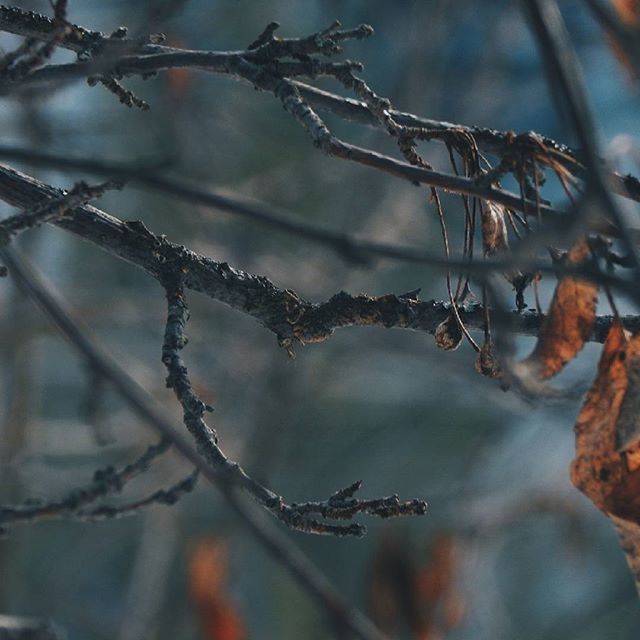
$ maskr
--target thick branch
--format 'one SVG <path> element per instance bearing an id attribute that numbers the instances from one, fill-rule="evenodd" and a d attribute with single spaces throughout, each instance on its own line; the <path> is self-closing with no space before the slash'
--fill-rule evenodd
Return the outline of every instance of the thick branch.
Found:
<path id="1" fill-rule="evenodd" d="M 275 334 L 285 346 L 324 341 L 337 328 L 349 326 L 371 326 L 405 328 L 431 333 L 450 313 L 450 306 L 444 302 L 415 300 L 410 297 L 391 295 L 378 297 L 352 296 L 343 292 L 320 304 L 313 304 L 301 298 L 293 291 L 279 288 L 267 278 L 247 273 L 193 252 L 152 233 L 140 222 L 124 222 L 90 205 L 77 207 L 63 219 L 57 220 L 54 224 L 95 244 L 104 250 L 139 267 L 158 280 L 168 264 L 184 270 L 184 287 L 207 295 L 251 316 Z M 63 192 L 17 171 L 0 166 L 0 199 L 20 208 L 31 209 L 49 199 L 62 197 Z M 513 315 L 509 330 L 525 335 L 536 335 L 542 320 L 540 315 L 532 311 Z M 472 304 L 460 306 L 460 316 L 468 327 L 481 329 L 485 320 L 482 305 Z M 592 338 L 601 342 L 611 319 L 605 315 L 599 320 Z M 473 266 L 487 272 L 510 266 L 486 261 Z M 627 317 L 624 322 L 629 329 L 640 328 L 636 317 Z M 463 268 L 470 266 L 460 263 Z"/>

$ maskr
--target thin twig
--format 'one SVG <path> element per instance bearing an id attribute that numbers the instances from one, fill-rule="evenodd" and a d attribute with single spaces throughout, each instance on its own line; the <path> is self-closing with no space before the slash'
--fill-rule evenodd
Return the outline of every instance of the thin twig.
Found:
<path id="1" fill-rule="evenodd" d="M 147 471 L 152 461 L 167 451 L 171 443 L 165 438 L 156 444 L 149 446 L 145 452 L 133 462 L 119 470 L 109 467 L 96 471 L 91 484 L 71 491 L 64 497 L 50 502 L 36 502 L 32 500 L 20 505 L 0 505 L 0 528 L 13 524 L 68 517 L 82 518 L 82 511 L 89 505 L 100 499 L 112 494 L 121 492 L 127 482 Z"/>

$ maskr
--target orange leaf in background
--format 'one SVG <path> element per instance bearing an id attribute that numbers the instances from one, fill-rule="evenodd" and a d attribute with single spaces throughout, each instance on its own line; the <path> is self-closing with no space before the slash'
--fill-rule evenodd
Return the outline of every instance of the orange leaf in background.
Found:
<path id="1" fill-rule="evenodd" d="M 174 67 L 167 70 L 165 75 L 167 79 L 170 94 L 176 99 L 183 100 L 190 87 L 192 79 L 192 74 L 189 69 L 185 68 Z"/>
<path id="2" fill-rule="evenodd" d="M 229 599 L 225 589 L 227 581 L 228 561 L 228 549 L 226 543 L 217 539 L 201 540 L 190 555 L 188 567 L 188 579 L 190 596 L 197 609 L 203 631 L 203 639 L 208 640 L 246 640 L 247 634 L 242 619 Z"/>
<path id="3" fill-rule="evenodd" d="M 629 27 L 640 29 L 640 0 L 612 0 L 613 6 L 621 22 Z M 614 54 L 618 60 L 632 77 L 638 79 L 638 72 L 630 60 L 624 48 L 616 38 L 614 34 L 609 31 L 608 36 L 609 44 Z"/>
<path id="4" fill-rule="evenodd" d="M 630 26 L 640 26 L 640 0 L 612 0 L 613 5 L 621 21 Z"/>
<path id="5" fill-rule="evenodd" d="M 565 276 L 558 283 L 547 315 L 541 328 L 536 346 L 530 356 L 521 363 L 537 378 L 547 379 L 558 373 L 581 350 L 591 334 L 595 323 L 598 285 L 589 281 L 571 276 Z M 567 256 L 567 264 L 580 265 L 589 257 L 589 248 L 586 241 L 581 241 L 570 250 Z"/>
<path id="6" fill-rule="evenodd" d="M 368 598 L 372 618 L 380 629 L 391 637 L 399 635 L 408 630 L 414 640 L 442 640 L 447 632 L 459 626 L 463 618 L 463 606 L 454 585 L 456 570 L 455 540 L 448 534 L 439 536 L 432 544 L 429 561 L 423 565 L 418 564 L 406 536 L 387 533 L 382 536 L 377 546 L 371 567 Z"/>
<path id="7" fill-rule="evenodd" d="M 384 633 L 395 636 L 400 625 L 409 617 L 409 624 L 413 625 L 418 616 L 415 600 L 415 569 L 413 565 L 406 535 L 395 532 L 383 532 L 377 543 L 371 563 L 368 579 L 368 606 L 373 620 Z"/>
<path id="8" fill-rule="evenodd" d="M 418 570 L 418 589 L 422 602 L 426 603 L 433 612 L 439 610 L 438 628 L 445 633 L 460 626 L 464 618 L 464 605 L 454 585 L 457 568 L 456 540 L 449 534 L 442 534 L 436 538 L 431 547 L 430 562 Z"/>
<path id="9" fill-rule="evenodd" d="M 616 320 L 609 331 L 600 360 L 597 376 L 589 392 L 576 422 L 576 454 L 571 469 L 571 478 L 574 485 L 592 500 L 594 504 L 610 518 L 617 529 L 621 544 L 640 592 L 640 466 L 638 462 L 640 434 L 629 426 L 635 425 L 640 417 L 637 397 L 640 392 L 640 335 L 627 340 L 620 321 Z"/>

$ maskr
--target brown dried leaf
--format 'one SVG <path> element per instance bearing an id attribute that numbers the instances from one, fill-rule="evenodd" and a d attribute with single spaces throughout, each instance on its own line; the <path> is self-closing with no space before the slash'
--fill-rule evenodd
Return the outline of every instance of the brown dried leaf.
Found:
<path id="1" fill-rule="evenodd" d="M 463 337 L 457 318 L 451 313 L 444 321 L 439 324 L 435 330 L 434 335 L 435 343 L 438 348 L 445 350 L 453 350 L 457 349 L 461 342 Z"/>
<path id="2" fill-rule="evenodd" d="M 565 276 L 558 283 L 547 315 L 541 328 L 536 346 L 530 356 L 522 362 L 536 378 L 547 379 L 558 373 L 581 350 L 593 331 L 596 315 L 598 284 L 572 276 Z M 574 246 L 567 255 L 567 264 L 580 265 L 589 257 L 589 248 L 584 239 Z"/>
<path id="3" fill-rule="evenodd" d="M 609 332 L 600 361 L 597 376 L 577 420 L 576 427 L 576 454 L 571 469 L 571 478 L 574 485 L 592 500 L 594 504 L 610 518 L 616 527 L 630 567 L 640 592 L 640 440 L 628 440 L 622 449 L 618 446 L 620 426 L 625 434 L 630 435 L 623 427 L 638 420 L 638 404 L 636 398 L 640 390 L 640 377 L 637 373 L 640 367 L 640 335 L 627 340 L 620 321 L 616 319 Z"/>
<path id="4" fill-rule="evenodd" d="M 578 489 L 587 495 L 600 510 L 607 511 L 608 496 L 612 493 L 612 487 L 617 487 L 621 480 L 624 467 L 622 457 L 618 451 L 615 442 L 616 425 L 627 386 L 625 359 L 626 340 L 621 323 L 617 320 L 610 328 L 600 359 L 597 376 L 589 392 L 577 419 L 575 427 L 576 439 L 576 454 L 571 469 L 571 480 Z"/>
<path id="5" fill-rule="evenodd" d="M 625 553 L 627 563 L 635 580 L 636 588 L 640 594 L 640 525 L 634 522 L 630 522 L 615 516 L 609 516 L 614 524 L 619 537 L 620 545 Z"/>
<path id="6" fill-rule="evenodd" d="M 492 255 L 502 250 L 508 249 L 508 236 L 506 222 L 506 213 L 505 209 L 502 205 L 489 201 L 485 201 L 481 208 L 481 223 L 484 252 L 486 256 Z"/>
<path id="7" fill-rule="evenodd" d="M 640 359 L 636 359 L 632 357 L 627 357 L 626 363 L 628 382 L 628 389 L 622 404 L 616 430 L 616 448 L 620 451 L 626 451 L 628 455 L 634 453 L 634 458 L 638 458 L 638 441 L 640 437 Z"/>

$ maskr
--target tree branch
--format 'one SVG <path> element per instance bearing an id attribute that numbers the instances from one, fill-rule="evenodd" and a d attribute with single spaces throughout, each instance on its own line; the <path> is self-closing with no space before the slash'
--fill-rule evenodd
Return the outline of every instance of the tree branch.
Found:
<path id="1" fill-rule="evenodd" d="M 410 329 L 431 333 L 452 312 L 448 303 L 433 301 L 421 301 L 399 295 L 372 297 L 364 295 L 352 296 L 343 292 L 320 304 L 309 303 L 291 290 L 279 288 L 267 278 L 247 273 L 193 252 L 149 231 L 142 222 L 124 222 L 88 204 L 76 207 L 70 214 L 52 223 L 95 244 L 105 251 L 142 269 L 159 281 L 168 263 L 184 271 L 184 287 L 200 292 L 252 317 L 275 334 L 283 346 L 291 348 L 297 344 L 317 343 L 326 340 L 337 328 L 351 326 L 373 326 Z M 29 210 L 50 200 L 64 196 L 64 192 L 14 170 L 0 165 L 0 198 L 14 206 Z M 532 311 L 519 314 L 514 313 L 508 329 L 523 335 L 536 335 L 544 317 Z M 484 309 L 479 303 L 460 305 L 459 314 L 467 327 L 481 329 L 484 325 Z M 460 261 L 459 267 L 485 273 L 513 269 L 513 263 L 486 261 L 472 265 Z M 603 316 L 598 320 L 592 339 L 602 342 L 604 333 L 611 322 L 611 317 Z M 638 328 L 638 320 L 631 316 L 624 319 L 628 329 Z M 440 260 L 441 268 L 450 268 L 456 262 Z M 561 273 L 574 273 L 570 268 L 555 267 Z M 538 269 L 544 269 L 543 265 L 531 265 Z"/>
<path id="2" fill-rule="evenodd" d="M 92 483 L 85 487 L 79 488 L 72 491 L 64 497 L 54 501 L 44 502 L 30 500 L 21 505 L 0 505 L 0 528 L 14 524 L 68 517 L 83 519 L 83 511 L 89 505 L 100 499 L 112 494 L 121 492 L 127 482 L 147 471 L 152 461 L 167 451 L 171 444 L 169 440 L 163 439 L 156 444 L 149 446 L 145 452 L 133 462 L 119 470 L 109 467 L 95 471 Z"/>
<path id="3" fill-rule="evenodd" d="M 90 50 L 108 60 L 108 64 L 117 66 L 118 74 L 143 74 L 176 67 L 190 67 L 244 78 L 263 90 L 274 91 L 265 77 L 260 77 L 262 71 L 286 77 L 286 72 L 313 76 L 327 74 L 336 75 L 334 66 L 325 68 L 302 61 L 287 63 L 278 62 L 278 57 L 317 53 L 328 55 L 336 53 L 336 33 L 326 29 L 320 42 L 333 44 L 324 48 L 314 43 L 319 34 L 305 38 L 273 39 L 256 48 L 232 52 L 192 51 L 157 45 L 140 39 L 116 38 L 72 24 L 72 33 L 59 41 L 57 45 L 79 52 Z M 472 136 L 482 151 L 502 157 L 509 153 L 526 154 L 541 144 L 551 159 L 579 177 L 585 177 L 583 154 L 544 136 L 533 133 L 517 136 L 510 132 L 502 132 L 486 128 L 472 127 L 424 118 L 391 109 L 388 114 L 401 126 L 422 130 L 422 139 L 445 142 L 462 133 Z M 346 119 L 378 127 L 380 120 L 364 102 L 343 97 L 291 80 L 303 100 L 313 107 L 334 113 Z M 386 166 L 377 159 L 368 157 L 366 161 L 377 168 L 411 180 L 442 187 L 456 192 L 480 196 L 520 210 L 516 202 L 494 192 L 491 197 L 466 182 L 457 182 L 446 174 L 412 173 L 395 165 Z M 0 29 L 26 37 L 49 39 L 54 30 L 53 19 L 12 8 L 0 7 Z M 97 64 L 104 65 L 104 61 L 93 60 L 65 65 L 52 65 L 28 75 L 29 83 L 89 76 Z M 611 173 L 613 185 L 617 193 L 640 201 L 640 183 L 637 178 Z M 366 24 L 355 29 L 341 32 L 338 40 L 366 37 L 373 32 Z M 143 55 L 118 57 L 136 50 Z M 360 162 L 366 160 L 355 153 L 350 159 Z M 347 150 L 341 150 L 345 154 L 338 157 L 348 157 Z M 356 65 L 347 60 L 347 65 Z"/>
<path id="4" fill-rule="evenodd" d="M 347 525 L 335 524 L 311 518 L 309 514 L 320 514 L 323 518 L 344 520 L 350 519 L 361 512 L 385 518 L 404 515 L 423 515 L 428 507 L 424 501 L 416 500 L 401 503 L 397 496 L 374 500 L 355 500 L 352 495 L 362 486 L 359 482 L 338 492 L 326 501 L 293 505 L 287 504 L 282 497 L 254 480 L 236 463 L 229 460 L 219 446 L 215 432 L 204 420 L 205 412 L 214 410 L 198 397 L 193 390 L 181 352 L 187 342 L 184 330 L 188 317 L 188 312 L 181 282 L 181 276 L 169 268 L 162 280 L 166 290 L 168 309 L 162 359 L 168 372 L 167 387 L 173 389 L 183 409 L 185 425 L 193 437 L 199 453 L 232 485 L 241 488 L 279 520 L 289 528 L 309 533 L 343 536 L 349 535 L 362 536 L 366 531 L 365 526 L 355 523 Z"/>
<path id="5" fill-rule="evenodd" d="M 224 475 L 215 470 L 197 453 L 183 436 L 175 431 L 170 423 L 150 402 L 146 394 L 122 368 L 104 354 L 78 326 L 51 295 L 39 278 L 9 247 L 0 247 L 0 256 L 10 267 L 18 283 L 29 296 L 33 298 L 76 349 L 86 358 L 91 367 L 111 382 L 120 395 L 141 418 L 164 438 L 171 441 L 176 450 L 196 467 L 207 480 L 220 489 L 227 503 L 274 558 L 280 562 L 319 605 L 332 622 L 361 640 L 386 640 L 368 619 L 347 604 L 325 577 L 299 550 L 293 543 L 256 516 L 240 499 Z"/>

